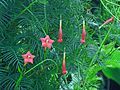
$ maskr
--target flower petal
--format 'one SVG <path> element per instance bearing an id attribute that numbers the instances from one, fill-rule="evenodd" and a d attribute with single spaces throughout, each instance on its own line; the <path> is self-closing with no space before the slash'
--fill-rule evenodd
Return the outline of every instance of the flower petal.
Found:
<path id="1" fill-rule="evenodd" d="M 44 41 L 42 44 L 43 47 L 47 47 L 47 45 Z"/>
<path id="2" fill-rule="evenodd" d="M 32 58 L 30 59 L 29 60 L 28 62 L 33 64 L 33 59 Z"/>
<path id="3" fill-rule="evenodd" d="M 50 39 L 49 35 L 46 35 L 45 40 L 49 40 Z"/>
<path id="4" fill-rule="evenodd" d="M 48 43 L 47 46 L 50 50 L 52 46 L 52 44 L 50 43 Z"/>
<path id="5" fill-rule="evenodd" d="M 49 41 L 50 45 L 51 44 L 55 41 L 51 39 Z"/>
<path id="6" fill-rule="evenodd" d="M 41 42 L 45 42 L 47 40 L 44 38 L 40 38 Z"/>

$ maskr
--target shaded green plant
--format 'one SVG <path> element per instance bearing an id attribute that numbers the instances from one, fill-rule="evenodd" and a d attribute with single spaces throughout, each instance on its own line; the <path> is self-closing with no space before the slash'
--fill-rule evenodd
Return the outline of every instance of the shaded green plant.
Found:
<path id="1" fill-rule="evenodd" d="M 101 89 L 100 86 L 103 78 L 97 75 L 98 71 L 102 70 L 105 75 L 109 78 L 114 80 L 120 84 L 118 75 L 115 73 L 119 71 L 119 57 L 120 53 L 119 49 L 120 39 L 119 33 L 120 35 L 119 25 L 118 20 L 119 22 L 119 1 L 107 0 L 100 0 L 102 3 L 97 4 L 92 0 L 32 0 L 0 0 L 0 89 L 5 90 L 10 90 L 14 89 L 19 90 L 25 89 L 26 90 L 30 89 L 31 90 L 51 90 L 55 89 L 56 90 L 63 89 L 67 88 L 68 90 L 72 89 L 73 90 L 93 90 L 93 89 L 97 90 Z M 40 38 L 45 36 L 48 35 L 56 42 L 53 43 L 52 48 L 45 51 L 41 44 Z M 34 64 L 28 64 L 24 66 L 22 55 L 28 51 L 32 52 L 35 56 L 34 60 Z M 63 33 L 63 43 L 57 43 L 58 36 L 59 22 L 60 18 L 63 21 L 62 27 Z M 85 21 L 86 31 L 87 34 L 85 43 L 81 44 L 80 42 L 82 30 L 82 22 Z M 66 48 L 66 62 L 67 74 L 62 76 L 62 62 L 63 58 L 64 48 Z M 106 20 L 112 16 L 115 18 L 114 22 L 108 24 L 104 26 L 99 29 L 99 26 Z M 114 41 L 117 43 L 110 43 Z M 62 18 L 59 17 L 61 14 Z M 72 79 L 75 78 L 75 80 Z"/>

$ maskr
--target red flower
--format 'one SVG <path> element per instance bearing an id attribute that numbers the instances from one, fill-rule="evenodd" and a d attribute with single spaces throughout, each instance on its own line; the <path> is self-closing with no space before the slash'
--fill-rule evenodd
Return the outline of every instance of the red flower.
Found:
<path id="1" fill-rule="evenodd" d="M 26 52 L 28 53 L 22 55 L 22 56 L 24 59 L 24 64 L 26 65 L 28 63 L 32 63 L 33 65 L 33 60 L 35 56 L 30 53 L 30 51 Z"/>
<path id="2" fill-rule="evenodd" d="M 65 51 L 64 53 L 62 66 L 62 73 L 63 75 L 67 73 L 65 60 Z"/>
<path id="3" fill-rule="evenodd" d="M 83 21 L 83 26 L 81 38 L 80 42 L 83 44 L 84 43 L 85 43 L 86 32 L 85 29 L 85 21 Z"/>
<path id="4" fill-rule="evenodd" d="M 103 26 L 113 21 L 114 19 L 114 17 L 112 17 L 110 18 L 103 23 L 99 28 L 99 29 Z"/>
<path id="5" fill-rule="evenodd" d="M 42 43 L 42 46 L 45 48 L 49 47 L 48 48 L 50 49 L 52 45 L 52 43 L 55 41 L 51 39 L 50 38 L 47 34 L 45 38 L 40 38 L 40 39 Z"/>
<path id="6" fill-rule="evenodd" d="M 58 42 L 61 43 L 63 41 L 62 36 L 63 36 L 62 31 L 62 20 L 60 20 L 60 24 L 58 36 Z"/>

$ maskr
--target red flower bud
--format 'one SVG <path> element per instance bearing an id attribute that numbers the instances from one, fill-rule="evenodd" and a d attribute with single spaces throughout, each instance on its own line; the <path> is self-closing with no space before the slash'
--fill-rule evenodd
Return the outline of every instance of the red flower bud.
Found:
<path id="1" fill-rule="evenodd" d="M 114 17 L 112 17 L 110 18 L 103 23 L 99 28 L 99 29 L 105 25 L 113 21 L 114 19 Z"/>
<path id="2" fill-rule="evenodd" d="M 67 73 L 65 60 L 65 51 L 64 53 L 62 66 L 62 73 L 63 75 Z"/>
<path id="3" fill-rule="evenodd" d="M 80 42 L 83 44 L 84 43 L 85 43 L 86 32 L 85 29 L 85 21 L 83 21 L 83 26 L 81 38 Z"/>
<path id="4" fill-rule="evenodd" d="M 62 36 L 63 36 L 62 31 L 62 20 L 60 20 L 60 24 L 58 36 L 58 42 L 61 43 L 63 41 Z"/>

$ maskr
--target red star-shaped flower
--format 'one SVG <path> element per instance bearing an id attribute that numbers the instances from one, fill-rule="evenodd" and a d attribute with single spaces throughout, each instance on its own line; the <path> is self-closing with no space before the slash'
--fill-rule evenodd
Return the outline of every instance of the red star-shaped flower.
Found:
<path id="1" fill-rule="evenodd" d="M 42 42 L 42 46 L 45 48 L 49 48 L 50 49 L 52 45 L 52 43 L 55 41 L 51 39 L 50 38 L 47 34 L 45 38 L 40 38 L 41 42 Z"/>
<path id="2" fill-rule="evenodd" d="M 28 63 L 32 63 L 33 65 L 33 60 L 35 56 L 30 53 L 30 51 L 26 52 L 28 53 L 22 55 L 22 56 L 24 59 L 24 64 L 26 65 Z"/>

